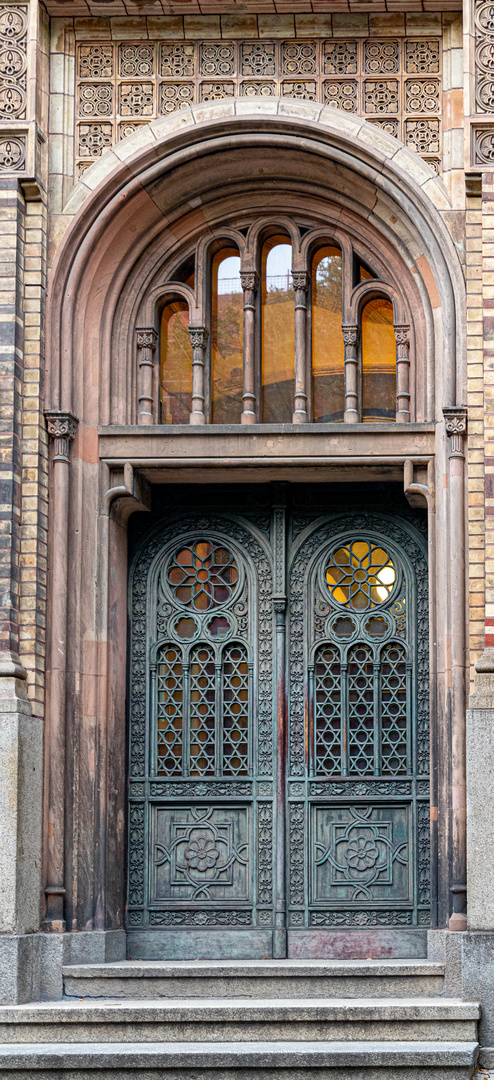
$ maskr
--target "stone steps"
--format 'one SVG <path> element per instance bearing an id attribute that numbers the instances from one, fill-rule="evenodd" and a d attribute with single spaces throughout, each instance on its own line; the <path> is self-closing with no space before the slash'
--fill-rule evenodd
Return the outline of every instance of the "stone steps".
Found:
<path id="1" fill-rule="evenodd" d="M 477 1046 L 475 1042 L 360 1042 L 335 1041 L 301 1043 L 287 1041 L 283 1042 L 221 1043 L 174 1043 L 169 1045 L 157 1043 L 44 1044 L 16 1044 L 0 1047 L 0 1076 L 13 1080 L 47 1080 L 56 1076 L 60 1080 L 116 1080 L 120 1077 L 135 1080 L 205 1080 L 249 1080 L 315 1080 L 432 1080 L 470 1080 L 476 1063 Z"/>
<path id="2" fill-rule="evenodd" d="M 172 1043 L 317 1042 L 359 1041 L 374 1042 L 475 1042 L 477 1023 L 480 1012 L 478 1005 L 446 998 L 354 1000 L 322 999 L 189 999 L 162 1001 L 68 1001 L 0 1007 L 0 1042 L 4 1044 L 38 1043 Z"/>
<path id="3" fill-rule="evenodd" d="M 65 994 L 76 998 L 184 998 L 188 997 L 327 998 L 437 997 L 444 993 L 444 967 L 440 964 L 425 960 L 368 960 L 364 961 L 310 960 L 222 961 L 121 961 L 116 963 L 72 965 L 63 968 Z"/>

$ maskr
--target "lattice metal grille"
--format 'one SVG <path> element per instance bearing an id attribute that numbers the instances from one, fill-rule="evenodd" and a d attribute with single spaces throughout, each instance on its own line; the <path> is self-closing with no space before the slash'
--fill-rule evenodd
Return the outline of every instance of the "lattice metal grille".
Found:
<path id="1" fill-rule="evenodd" d="M 190 776 L 215 775 L 215 703 L 216 699 L 215 688 L 215 666 L 213 648 L 200 644 L 191 651 L 190 676 Z"/>
<path id="2" fill-rule="evenodd" d="M 368 646 L 363 644 L 357 644 L 349 651 L 348 676 L 348 733 L 349 775 L 370 775 L 374 773 L 375 758 L 374 735 L 374 679 L 372 649 Z"/>
<path id="3" fill-rule="evenodd" d="M 247 652 L 243 645 L 233 644 L 225 649 L 223 664 L 223 775 L 249 775 L 249 676 Z"/>
<path id="4" fill-rule="evenodd" d="M 398 775 L 407 773 L 407 683 L 405 649 L 401 644 L 391 643 L 383 647 L 381 659 L 381 737 L 382 771 L 383 775 L 389 774 Z"/>
<path id="5" fill-rule="evenodd" d="M 315 761 L 317 774 L 339 774 L 342 768 L 341 753 L 342 746 L 341 733 L 341 668 L 339 650 L 335 647 L 326 644 L 317 651 L 315 666 Z"/>
<path id="6" fill-rule="evenodd" d="M 181 651 L 176 645 L 166 645 L 160 650 L 157 667 L 157 771 L 159 775 L 172 776 L 181 775 L 182 769 L 183 741 L 183 669 Z"/>

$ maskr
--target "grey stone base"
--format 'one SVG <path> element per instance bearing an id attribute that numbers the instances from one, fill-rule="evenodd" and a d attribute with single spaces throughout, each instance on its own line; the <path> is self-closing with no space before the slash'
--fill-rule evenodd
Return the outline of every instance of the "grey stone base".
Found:
<path id="1" fill-rule="evenodd" d="M 37 933 L 21 935 L 0 934 L 0 1005 L 13 1005 L 39 1000 L 59 1000 L 63 995 L 62 966 L 69 964 L 102 964 L 115 962 L 125 958 L 126 936 L 124 931 L 90 931 L 75 933 Z"/>

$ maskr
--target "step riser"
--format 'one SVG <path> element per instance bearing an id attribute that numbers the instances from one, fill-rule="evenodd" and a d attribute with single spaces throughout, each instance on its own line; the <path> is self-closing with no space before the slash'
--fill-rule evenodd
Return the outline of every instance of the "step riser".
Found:
<path id="1" fill-rule="evenodd" d="M 93 1069 L 88 1070 L 58 1069 L 56 1075 L 52 1069 L 35 1069 L 31 1066 L 26 1069 L 5 1070 L 0 1066 L 0 1080 L 54 1080 L 54 1075 L 59 1080 L 471 1080 L 473 1068 L 461 1066 L 446 1067 L 439 1065 L 434 1067 L 352 1068 L 350 1073 L 349 1068 L 307 1068 L 273 1069 L 269 1068 L 229 1069 L 147 1069 Z"/>
<path id="2" fill-rule="evenodd" d="M 30 1024 L 3 1024 L 0 1029 L 0 1040 L 3 1044 L 30 1043 L 35 1039 L 37 1043 L 164 1042 L 261 1042 L 298 1041 L 302 1042 L 335 1041 L 431 1041 L 474 1042 L 477 1036 L 475 1021 L 376 1021 L 366 1022 L 338 1021 L 241 1022 L 148 1023 L 122 1022 L 118 1023 Z"/>
<path id="3" fill-rule="evenodd" d="M 232 977 L 196 978 L 175 976 L 170 978 L 150 977 L 77 977 L 66 975 L 64 981 L 64 991 L 67 996 L 77 998 L 153 999 L 158 998 L 200 998 L 212 996 L 219 998 L 241 997 L 256 998 L 377 998 L 441 997 L 444 992 L 444 976 L 383 976 L 358 978 L 350 976 L 326 977 L 303 977 L 289 976 L 272 978 L 268 976 L 236 978 Z"/>

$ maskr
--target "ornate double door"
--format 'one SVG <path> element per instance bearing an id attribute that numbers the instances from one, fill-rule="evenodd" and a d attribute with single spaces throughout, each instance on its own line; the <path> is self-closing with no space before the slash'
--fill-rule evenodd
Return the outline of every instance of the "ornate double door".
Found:
<path id="1" fill-rule="evenodd" d="M 128 955 L 133 958 L 398 957 L 425 955 L 426 928 L 430 923 L 428 641 L 427 567 L 424 528 L 420 517 L 351 512 L 313 513 L 288 512 L 281 496 L 265 509 L 242 512 L 183 513 L 167 520 L 141 543 L 132 564 L 130 582 L 130 630 L 128 880 Z"/>

